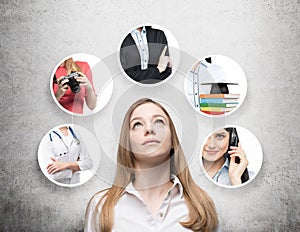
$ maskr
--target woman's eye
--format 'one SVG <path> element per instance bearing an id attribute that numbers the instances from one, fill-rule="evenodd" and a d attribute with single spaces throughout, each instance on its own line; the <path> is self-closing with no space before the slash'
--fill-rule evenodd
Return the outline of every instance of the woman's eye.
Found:
<path id="1" fill-rule="evenodd" d="M 133 127 L 133 129 L 141 127 L 143 125 L 139 122 L 135 122 L 133 125 L 132 129 Z"/>
<path id="2" fill-rule="evenodd" d="M 217 134 L 216 137 L 216 138 L 222 140 L 220 139 L 224 139 L 225 135 L 221 134 Z"/>
<path id="3" fill-rule="evenodd" d="M 160 119 L 157 119 L 155 122 L 156 125 L 164 125 L 164 121 Z"/>

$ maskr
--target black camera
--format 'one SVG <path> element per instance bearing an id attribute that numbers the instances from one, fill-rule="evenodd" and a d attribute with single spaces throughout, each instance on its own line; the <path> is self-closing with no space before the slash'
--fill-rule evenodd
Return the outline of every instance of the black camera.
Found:
<path id="1" fill-rule="evenodd" d="M 77 72 L 71 72 L 70 74 L 62 78 L 59 82 L 60 84 L 63 80 L 68 79 L 69 81 L 65 84 L 69 85 L 73 93 L 77 93 L 80 92 L 81 88 L 78 81 L 74 78 L 79 76 L 81 75 Z"/>

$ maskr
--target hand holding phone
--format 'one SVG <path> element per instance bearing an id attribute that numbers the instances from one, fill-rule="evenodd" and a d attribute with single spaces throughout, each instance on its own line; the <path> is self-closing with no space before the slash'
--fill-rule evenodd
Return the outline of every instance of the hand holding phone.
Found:
<path id="1" fill-rule="evenodd" d="M 238 147 L 234 146 L 231 146 L 230 149 L 232 149 L 228 151 L 229 157 L 230 155 L 229 171 L 229 175 L 230 181 L 232 185 L 236 185 L 244 183 L 242 179 L 244 178 L 243 175 L 248 175 L 248 169 L 247 171 L 248 162 L 247 158 L 243 149 L 241 147 L 239 142 Z"/>
<path id="2" fill-rule="evenodd" d="M 240 184 L 245 182 L 249 180 L 249 174 L 247 169 L 248 163 L 248 161 L 245 152 L 241 147 L 241 146 L 236 128 L 227 128 L 230 129 L 230 136 L 228 149 L 225 155 L 229 160 L 229 176 L 231 184 L 234 185 Z"/>

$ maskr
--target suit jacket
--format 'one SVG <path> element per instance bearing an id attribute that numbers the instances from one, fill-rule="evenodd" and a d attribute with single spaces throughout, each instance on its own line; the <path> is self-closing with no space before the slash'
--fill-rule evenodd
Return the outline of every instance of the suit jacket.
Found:
<path id="1" fill-rule="evenodd" d="M 120 54 L 120 58 L 121 64 L 126 74 L 134 80 L 141 83 L 150 84 L 156 83 L 161 81 L 167 78 L 171 74 L 172 70 L 169 66 L 163 72 L 159 73 L 157 67 L 160 56 L 164 48 L 168 45 L 166 37 L 163 31 L 156 29 L 151 28 L 151 26 L 146 26 L 146 34 L 148 45 L 149 55 L 148 68 L 145 70 L 141 70 L 141 60 L 139 52 L 134 40 L 130 33 L 126 36 L 121 46 Z M 166 55 L 169 56 L 169 51 L 167 47 Z"/>

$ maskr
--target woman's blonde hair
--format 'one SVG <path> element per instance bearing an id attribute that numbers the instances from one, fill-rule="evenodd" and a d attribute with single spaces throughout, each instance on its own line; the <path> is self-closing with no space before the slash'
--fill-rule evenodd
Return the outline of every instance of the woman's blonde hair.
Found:
<path id="1" fill-rule="evenodd" d="M 71 57 L 67 59 L 62 63 L 62 67 L 63 65 L 66 69 L 67 75 L 68 75 L 72 72 L 82 72 L 82 70 L 74 61 L 72 57 Z"/>
<path id="2" fill-rule="evenodd" d="M 171 135 L 171 143 L 173 148 L 171 153 L 171 173 L 176 175 L 180 181 L 183 187 L 183 194 L 189 213 L 188 221 L 180 222 L 181 225 L 193 231 L 214 231 L 218 224 L 218 220 L 214 204 L 205 191 L 198 187 L 191 177 L 183 151 L 180 145 L 174 125 L 168 113 L 159 103 L 147 98 L 143 98 L 135 102 L 128 110 L 123 121 L 117 155 L 117 166 L 115 178 L 112 187 L 107 190 L 96 206 L 92 215 L 92 227 L 103 232 L 111 232 L 113 227 L 114 212 L 114 208 L 123 193 L 125 188 L 134 179 L 134 155 L 130 149 L 129 131 L 130 129 L 129 124 L 132 113 L 138 106 L 148 103 L 152 103 L 159 107 L 167 116 L 169 120 Z M 86 222 L 87 220 L 87 213 L 89 210 L 92 198 L 88 205 L 86 213 Z M 101 204 L 101 214 L 98 213 Z M 96 228 L 97 223 L 100 228 Z"/>

